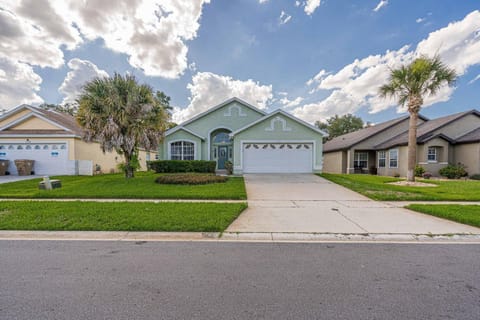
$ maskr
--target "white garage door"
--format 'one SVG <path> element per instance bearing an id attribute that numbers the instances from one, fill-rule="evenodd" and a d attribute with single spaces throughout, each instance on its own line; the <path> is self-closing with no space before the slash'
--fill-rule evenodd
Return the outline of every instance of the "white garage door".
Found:
<path id="1" fill-rule="evenodd" d="M 10 160 L 8 172 L 13 175 L 17 175 L 18 173 L 13 160 L 20 159 L 24 159 L 35 160 L 33 169 L 36 175 L 53 175 L 72 174 L 72 170 L 75 171 L 74 161 L 68 161 L 68 148 L 67 143 L 4 143 L 0 142 L 0 159 Z"/>
<path id="2" fill-rule="evenodd" d="M 243 150 L 243 173 L 309 173 L 313 171 L 313 144 L 305 143 L 246 143 L 242 146 Z"/>

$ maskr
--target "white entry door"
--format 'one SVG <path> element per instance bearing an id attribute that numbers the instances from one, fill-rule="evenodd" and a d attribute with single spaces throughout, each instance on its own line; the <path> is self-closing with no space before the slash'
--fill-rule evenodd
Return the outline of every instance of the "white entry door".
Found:
<path id="1" fill-rule="evenodd" d="M 75 170 L 74 162 L 68 160 L 68 143 L 4 143 L 0 142 L 0 159 L 5 159 L 10 161 L 8 170 L 13 176 L 18 174 L 14 161 L 15 159 L 27 159 L 35 161 L 33 170 L 36 175 L 60 175 L 73 174 Z"/>
<path id="2" fill-rule="evenodd" d="M 285 143 L 244 143 L 242 147 L 243 155 L 243 173 L 309 173 L 313 171 L 313 144 L 309 143 L 297 143 L 287 142 Z"/>

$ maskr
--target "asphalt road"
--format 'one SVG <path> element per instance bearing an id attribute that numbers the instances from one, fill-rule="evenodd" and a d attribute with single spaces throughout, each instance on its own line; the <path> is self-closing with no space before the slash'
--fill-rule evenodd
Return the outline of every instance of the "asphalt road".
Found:
<path id="1" fill-rule="evenodd" d="M 480 245 L 438 244 L 303 244 L 172 242 L 106 242 L 0 241 L 0 319 L 274 319 L 480 319 Z"/>

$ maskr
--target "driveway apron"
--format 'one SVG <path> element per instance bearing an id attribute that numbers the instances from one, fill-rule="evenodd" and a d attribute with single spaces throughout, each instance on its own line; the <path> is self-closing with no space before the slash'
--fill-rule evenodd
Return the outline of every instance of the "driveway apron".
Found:
<path id="1" fill-rule="evenodd" d="M 348 189 L 313 174 L 244 174 L 247 192 L 249 208 L 242 213 L 239 218 L 230 225 L 226 232 L 283 232 L 369 234 L 480 234 L 480 229 L 400 208 L 393 204 L 374 201 Z"/>

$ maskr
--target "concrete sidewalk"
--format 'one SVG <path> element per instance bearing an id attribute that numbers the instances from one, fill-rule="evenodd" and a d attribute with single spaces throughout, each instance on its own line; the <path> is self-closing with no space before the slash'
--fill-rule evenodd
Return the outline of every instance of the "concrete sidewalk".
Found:
<path id="1" fill-rule="evenodd" d="M 480 229 L 408 210 L 391 203 L 373 201 L 357 193 L 312 174 L 294 175 L 283 174 L 269 175 L 245 175 L 249 208 L 241 214 L 239 218 L 230 225 L 226 232 L 239 233 L 302 233 L 365 234 L 410 234 L 414 235 L 447 234 L 480 234 Z"/>

